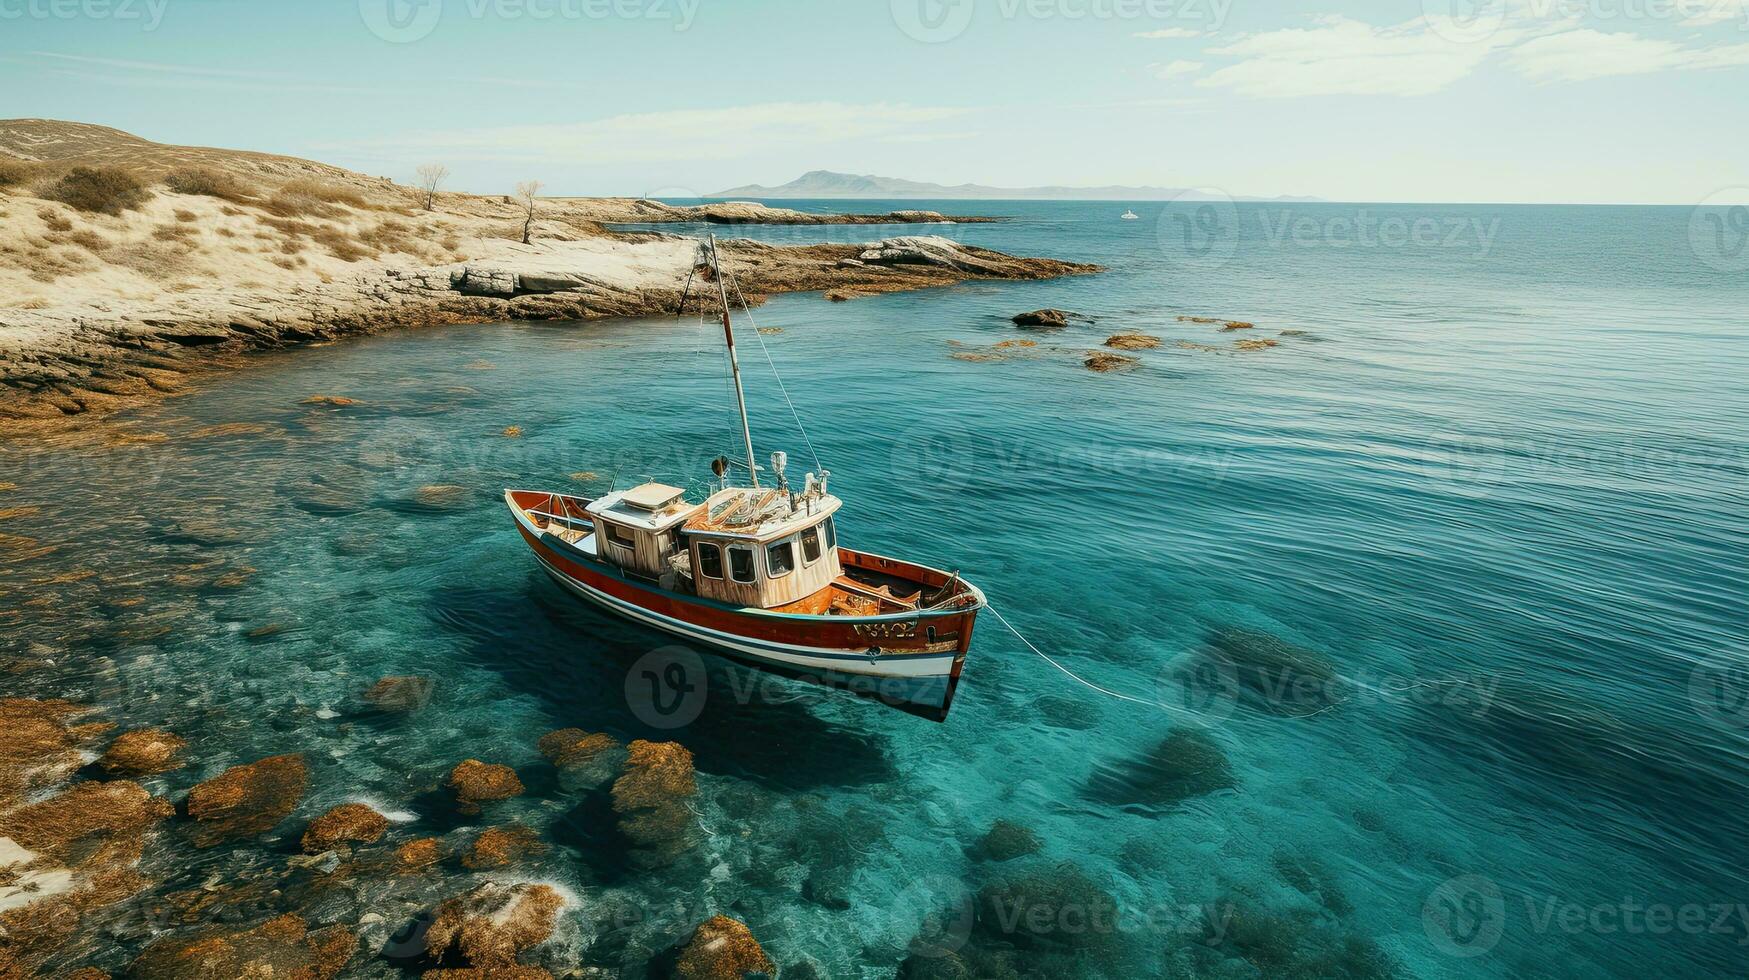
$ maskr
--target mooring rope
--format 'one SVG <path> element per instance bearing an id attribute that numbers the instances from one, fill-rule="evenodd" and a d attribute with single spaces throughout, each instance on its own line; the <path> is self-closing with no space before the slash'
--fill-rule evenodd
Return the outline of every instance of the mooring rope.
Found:
<path id="1" fill-rule="evenodd" d="M 1037 648 L 1015 627 L 992 606 L 986 604 L 985 608 L 993 615 L 1018 639 L 1034 653 L 1076 682 L 1090 689 L 1116 699 L 1156 708 L 1160 707 L 1158 702 L 1134 697 L 1107 689 L 1084 679 Z"/>

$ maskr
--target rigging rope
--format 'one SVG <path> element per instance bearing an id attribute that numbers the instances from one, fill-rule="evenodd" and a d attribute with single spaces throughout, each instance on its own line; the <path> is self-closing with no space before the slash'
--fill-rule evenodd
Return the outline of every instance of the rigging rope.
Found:
<path id="1" fill-rule="evenodd" d="M 997 618 L 1008 630 L 1035 654 L 1078 683 L 1090 689 L 1116 699 L 1156 708 L 1160 707 L 1159 702 L 1134 697 L 1110 690 L 1090 682 L 1081 677 L 1044 653 L 1035 646 L 993 607 L 987 603 L 984 608 Z"/>
<path id="2" fill-rule="evenodd" d="M 729 280 L 733 285 L 737 299 L 742 303 L 744 312 L 765 355 L 777 385 L 792 414 L 815 466 L 816 472 L 825 470 L 805 427 L 776 367 L 774 361 L 753 317 L 740 287 L 738 277 L 730 275 Z"/>

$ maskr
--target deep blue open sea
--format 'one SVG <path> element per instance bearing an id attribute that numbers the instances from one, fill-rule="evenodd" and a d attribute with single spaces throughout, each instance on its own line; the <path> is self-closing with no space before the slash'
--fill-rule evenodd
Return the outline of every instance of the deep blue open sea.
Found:
<path id="1" fill-rule="evenodd" d="M 315 921 L 359 923 L 372 939 L 477 877 L 555 881 L 572 901 L 560 936 L 538 955 L 555 973 L 592 964 L 632 975 L 711 912 L 742 918 L 785 971 L 854 978 L 905 976 L 1742 976 L 1749 968 L 1749 889 L 1743 819 L 1749 788 L 1749 272 L 1718 226 L 1683 208 L 1138 204 L 1130 222 L 1121 203 L 945 202 L 925 206 L 1012 219 L 973 226 L 717 228 L 718 233 L 794 243 L 936 233 L 989 248 L 1105 264 L 1105 274 L 1043 282 L 988 282 L 832 304 L 813 294 L 775 297 L 741 327 L 758 450 L 788 450 L 794 473 L 813 464 L 753 337 L 763 340 L 845 505 L 839 533 L 851 546 L 961 570 L 1030 641 L 1090 683 L 1149 703 L 1116 700 L 1074 682 L 984 615 L 952 715 L 943 725 L 711 660 L 708 699 L 691 725 L 651 728 L 627 705 L 627 671 L 667 640 L 577 606 L 537 571 L 498 497 L 507 485 L 595 492 L 652 477 L 700 487 L 735 426 L 717 334 L 692 318 L 427 328 L 272 355 L 124 420 L 114 445 L 0 446 L 0 509 L 37 507 L 0 527 L 58 550 L 0 565 L 0 654 L 29 665 L 0 676 L 7 692 L 95 703 L 125 726 L 165 726 L 189 739 L 190 767 L 147 782 L 171 796 L 239 761 L 302 751 L 311 765 L 311 791 L 278 834 L 198 853 L 173 834 L 143 868 L 169 892 L 286 861 L 306 819 L 353 798 L 397 815 L 388 842 L 472 832 L 424 802 L 452 765 L 468 757 L 517 766 L 530 791 L 487 812 L 536 827 L 551 849 L 522 868 L 366 882 L 307 911 Z M 577 793 L 555 783 L 534 742 L 570 727 L 685 743 L 697 760 L 699 841 L 686 859 L 658 869 L 627 861 L 604 786 Z M 358 697 L 377 677 L 433 676 L 432 703 L 408 716 L 369 713 Z M 1132 371 L 1092 373 L 1081 359 L 1113 333 L 1159 336 Z M 148 934 L 123 930 L 85 940 L 79 960 L 122 966 Z M 982 839 L 999 819 L 1033 832 L 1038 850 L 999 861 Z M 1058 331 L 1017 331 L 1007 317 L 1046 306 L 1094 318 Z M 351 408 L 299 404 L 314 394 L 357 399 Z M 352 974 L 395 975 L 361 953 Z"/>

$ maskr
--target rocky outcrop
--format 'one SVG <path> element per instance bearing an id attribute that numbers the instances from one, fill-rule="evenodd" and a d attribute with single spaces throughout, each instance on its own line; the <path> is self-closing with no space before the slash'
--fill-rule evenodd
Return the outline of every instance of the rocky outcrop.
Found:
<path id="1" fill-rule="evenodd" d="M 624 835 L 640 848 L 643 857 L 661 863 L 671 860 L 690 845 L 695 822 L 689 803 L 697 790 L 691 753 L 678 743 L 637 740 L 630 744 L 625 772 L 612 786 L 613 808 L 619 815 L 619 828 Z"/>
<path id="2" fill-rule="evenodd" d="M 1052 308 L 1048 308 L 1017 314 L 1010 319 L 1015 325 L 1023 327 L 1058 328 L 1066 327 L 1071 318 L 1076 318 L 1076 314 Z"/>
<path id="3" fill-rule="evenodd" d="M 307 771 L 302 755 L 286 754 L 231 768 L 215 778 L 199 784 L 190 791 L 187 801 L 187 813 L 198 822 L 197 842 L 205 847 L 227 838 L 270 831 L 296 807 L 307 785 Z"/>
<path id="4" fill-rule="evenodd" d="M 161 939 L 148 946 L 131 964 L 126 975 L 137 980 L 236 980 L 240 978 L 295 978 L 299 980 L 327 980 L 339 974 L 356 951 L 357 939 L 345 925 L 312 930 L 302 917 L 288 913 L 251 928 L 215 926 Z"/>
<path id="5" fill-rule="evenodd" d="M 507 867 L 544 852 L 546 848 L 536 831 L 526 826 L 489 827 L 477 836 L 462 859 L 463 866 L 472 870 L 487 870 Z"/>
<path id="6" fill-rule="evenodd" d="M 1137 358 L 1105 351 L 1089 351 L 1083 358 L 1083 364 L 1090 370 L 1101 373 L 1131 370 L 1141 362 Z"/>
<path id="7" fill-rule="evenodd" d="M 58 795 L 13 809 L 0 816 L 0 882 L 4 882 L 7 900 L 0 909 L 0 961 L 35 962 L 78 938 L 90 913 L 133 897 L 150 883 L 137 871 L 148 837 L 159 823 L 173 813 L 173 806 L 130 781 L 76 783 Z"/>
<path id="8" fill-rule="evenodd" d="M 301 839 L 302 848 L 306 854 L 319 854 L 350 843 L 376 843 L 390 827 L 387 818 L 370 807 L 359 803 L 345 803 L 331 809 L 310 823 Z"/>
<path id="9" fill-rule="evenodd" d="M 741 980 L 749 974 L 775 976 L 775 964 L 743 923 L 723 915 L 717 915 L 699 925 L 692 936 L 681 949 L 674 970 L 675 980 Z"/>
<path id="10" fill-rule="evenodd" d="M 478 814 L 481 810 L 480 804 L 512 798 L 521 794 L 524 787 L 514 770 L 506 766 L 486 763 L 473 759 L 468 759 L 457 765 L 451 772 L 446 782 L 447 787 L 456 801 L 460 811 L 465 814 Z"/>
<path id="11" fill-rule="evenodd" d="M 1161 338 L 1155 336 L 1136 333 L 1122 333 L 1113 335 L 1106 340 L 1104 346 L 1120 350 L 1140 350 L 1158 348 L 1161 344 Z"/>
<path id="12" fill-rule="evenodd" d="M 570 791 L 592 789 L 612 780 L 627 756 L 626 750 L 618 741 L 603 733 L 587 733 L 580 729 L 564 729 L 549 733 L 539 740 L 538 749 L 558 769 L 560 784 Z"/>
<path id="13" fill-rule="evenodd" d="M 369 704 L 382 711 L 402 713 L 415 711 L 423 707 L 429 702 L 434 685 L 432 678 L 420 676 L 390 676 L 382 678 L 364 692 L 363 697 Z"/>
<path id="14" fill-rule="evenodd" d="M 158 729 L 142 729 L 127 732 L 117 737 L 98 761 L 99 766 L 109 772 L 130 775 L 145 775 L 161 773 L 179 768 L 184 764 L 175 757 L 186 745 L 185 741 L 172 733 Z"/>
<path id="15" fill-rule="evenodd" d="M 420 838 L 402 845 L 393 852 L 395 870 L 404 873 L 429 867 L 443 861 L 444 853 L 442 842 L 437 838 Z"/>
<path id="16" fill-rule="evenodd" d="M 772 206 L 750 201 L 714 202 L 691 206 L 676 206 L 657 201 L 643 199 L 626 203 L 633 211 L 622 217 L 611 217 L 606 220 L 646 223 L 683 223 L 833 225 L 928 223 L 987 223 L 1000 219 L 978 216 L 948 216 L 932 210 L 907 209 L 877 214 L 825 214 Z"/>
<path id="17" fill-rule="evenodd" d="M 80 746 L 90 737 L 91 732 L 71 726 L 67 722 L 87 710 L 68 702 L 21 699 L 0 699 L 0 812 L 34 791 L 63 781 L 83 764 Z"/>
<path id="18" fill-rule="evenodd" d="M 425 936 L 428 957 L 437 962 L 453 955 L 475 968 L 493 970 L 515 965 L 518 954 L 551 938 L 564 902 L 562 896 L 550 886 L 524 883 L 509 885 L 486 883 L 469 893 L 441 903 Z"/>
<path id="19" fill-rule="evenodd" d="M 229 283 L 213 291 L 187 291 L 151 301 L 116 298 L 94 305 L 0 310 L 0 430 L 27 431 L 64 426 L 69 419 L 99 417 L 182 389 L 191 371 L 236 366 L 238 354 L 413 326 L 512 319 L 591 319 L 676 312 L 695 257 L 695 240 L 672 236 L 600 234 L 571 240 L 541 240 L 530 246 L 488 238 L 480 256 L 455 265 L 426 268 L 375 267 L 333 281 L 303 280 L 273 292 L 253 292 Z M 751 303 L 773 292 L 837 290 L 844 298 L 979 279 L 1037 279 L 1099 271 L 1097 266 L 1014 257 L 932 236 L 914 236 L 861 245 L 776 246 L 744 241 L 722 242 L 722 257 Z M 714 290 L 694 288 L 691 301 L 707 308 L 715 303 Z"/>
<path id="20" fill-rule="evenodd" d="M 1002 862 L 1036 853 L 1040 850 L 1042 845 L 1037 835 L 1030 828 L 1005 819 L 997 819 L 989 830 L 971 850 L 974 857 L 980 860 Z"/>

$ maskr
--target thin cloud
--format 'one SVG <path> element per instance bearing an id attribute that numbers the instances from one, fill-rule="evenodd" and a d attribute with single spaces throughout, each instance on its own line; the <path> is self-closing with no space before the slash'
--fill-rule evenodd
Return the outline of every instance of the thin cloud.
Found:
<path id="1" fill-rule="evenodd" d="M 1149 70 L 1156 78 L 1164 80 L 1198 72 L 1204 67 L 1203 62 L 1187 60 L 1176 60 L 1169 63 L 1150 65 Z"/>
<path id="2" fill-rule="evenodd" d="M 632 163 L 735 159 L 778 148 L 800 148 L 859 140 L 913 143 L 964 138 L 964 128 L 942 125 L 965 116 L 971 110 L 890 103 L 782 102 L 715 109 L 677 110 L 621 115 L 580 122 L 453 130 L 411 134 L 360 144 L 337 144 L 336 149 L 383 149 L 444 155 L 447 159 Z"/>
<path id="3" fill-rule="evenodd" d="M 1507 57 L 1507 66 L 1534 82 L 1576 82 L 1611 76 L 1643 74 L 1676 70 L 1703 70 L 1749 65 L 1749 43 L 1690 48 L 1674 41 L 1642 37 L 1626 33 L 1605 33 L 1586 28 L 1533 39 L 1513 49 Z"/>
<path id="4" fill-rule="evenodd" d="M 1132 37 L 1147 39 L 1169 39 L 1202 37 L 1206 34 L 1201 31 L 1178 27 L 1133 33 Z"/>
<path id="5" fill-rule="evenodd" d="M 1435 31 L 1425 19 L 1383 28 L 1341 16 L 1323 17 L 1314 28 L 1280 30 L 1250 35 L 1227 45 L 1206 50 L 1204 54 L 1239 59 L 1237 63 L 1219 69 L 1196 83 L 1201 87 L 1228 88 L 1243 96 L 1270 98 L 1349 94 L 1415 96 L 1437 92 L 1469 75 L 1496 50 L 1523 36 L 1507 29 L 1496 33 L 1494 37 L 1470 43 L 1455 42 Z"/>

